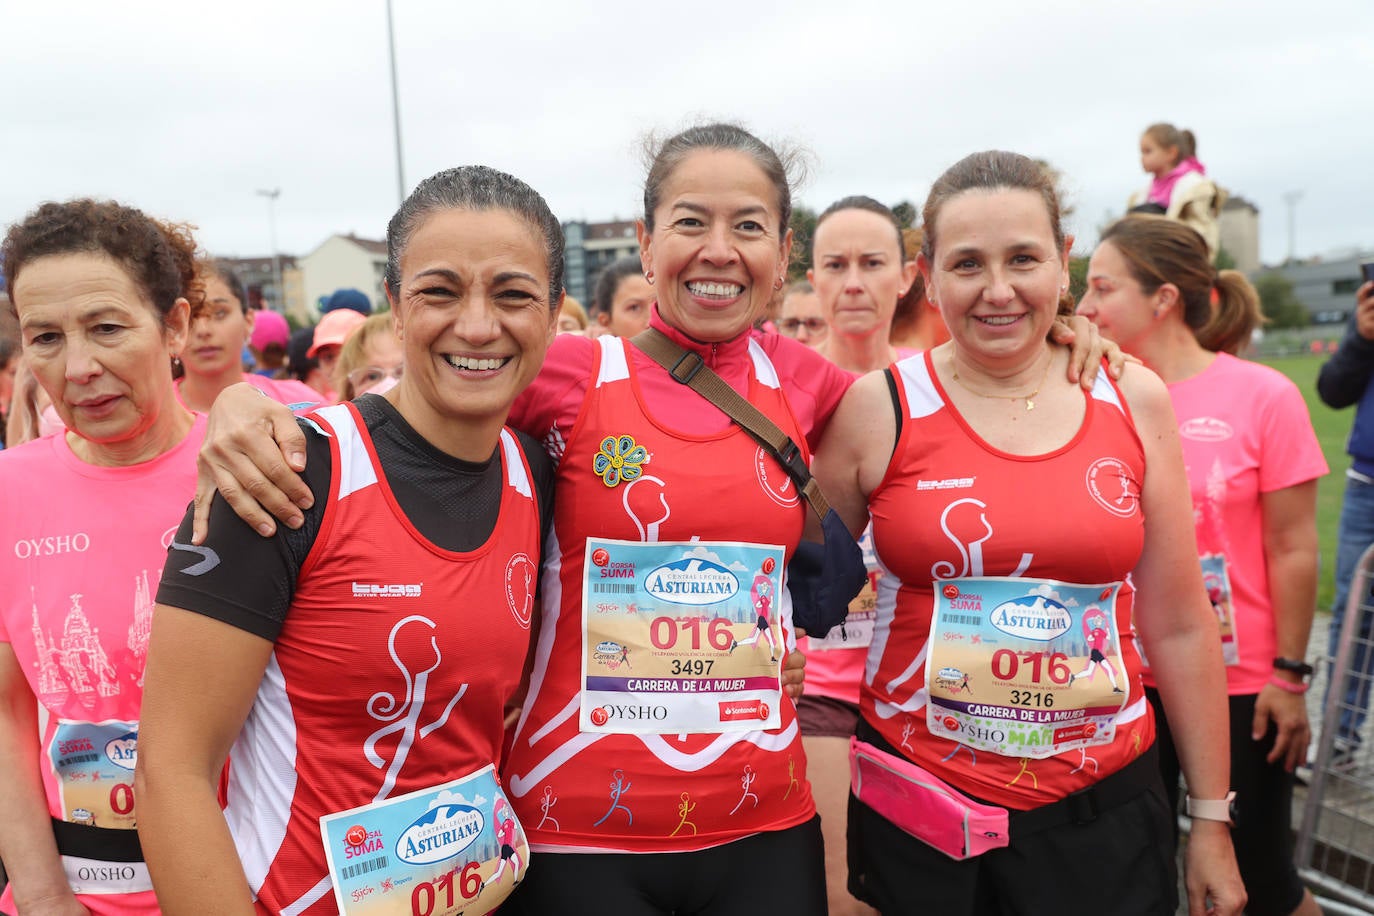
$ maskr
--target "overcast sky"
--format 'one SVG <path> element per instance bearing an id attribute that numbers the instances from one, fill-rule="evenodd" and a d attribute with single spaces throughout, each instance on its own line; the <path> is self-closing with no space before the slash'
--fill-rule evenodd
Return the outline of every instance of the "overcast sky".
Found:
<path id="1" fill-rule="evenodd" d="M 1145 180 L 1138 163 L 1138 135 L 1151 121 L 1166 120 L 1197 132 L 1200 157 L 1218 183 L 1260 207 L 1262 259 L 1279 262 L 1290 246 L 1284 192 L 1297 191 L 1295 246 L 1299 257 L 1374 244 L 1374 4 L 1370 0 L 1079 2 L 1060 0 L 751 3 L 747 0 L 583 4 L 561 0 L 393 0 L 406 187 L 449 165 L 484 163 L 514 173 L 542 192 L 561 220 L 635 217 L 643 170 L 638 149 L 647 130 L 673 130 L 702 117 L 738 119 L 767 139 L 793 143 L 809 151 L 814 168 L 796 197 L 817 210 L 848 193 L 921 203 L 932 179 L 968 152 L 999 146 L 1047 159 L 1063 171 L 1081 247 Z M 257 190 L 280 188 L 275 221 L 279 250 L 304 255 L 335 231 L 380 238 L 398 202 L 384 0 L 70 3 L 0 0 L 0 225 L 13 222 L 42 200 L 99 194 L 198 225 L 201 244 L 217 255 L 259 255 L 270 250 L 269 203 Z"/>

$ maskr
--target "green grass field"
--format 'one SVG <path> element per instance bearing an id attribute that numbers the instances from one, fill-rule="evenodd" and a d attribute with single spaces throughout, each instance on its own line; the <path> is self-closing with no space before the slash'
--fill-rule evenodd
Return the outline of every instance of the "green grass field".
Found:
<path id="1" fill-rule="evenodd" d="M 1318 483 L 1317 521 L 1321 561 L 1317 608 L 1319 612 L 1329 612 L 1335 587 L 1333 579 L 1340 506 L 1344 487 L 1344 472 L 1350 462 L 1345 450 L 1345 443 L 1354 417 L 1354 407 L 1336 411 L 1323 404 L 1317 396 L 1315 381 L 1325 356 L 1301 355 L 1261 360 L 1285 374 L 1297 385 L 1306 400 L 1313 424 L 1331 472 Z"/>

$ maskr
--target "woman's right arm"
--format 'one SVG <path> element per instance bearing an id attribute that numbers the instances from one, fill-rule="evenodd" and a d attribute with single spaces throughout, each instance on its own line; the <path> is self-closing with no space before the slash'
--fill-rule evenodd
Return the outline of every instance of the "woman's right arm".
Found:
<path id="1" fill-rule="evenodd" d="M 222 391 L 209 412 L 207 430 L 199 457 L 192 543 L 202 544 L 208 532 L 210 506 L 216 488 L 237 514 L 266 538 L 275 532 L 275 519 L 294 529 L 304 523 L 301 511 L 313 505 L 313 495 L 298 473 L 305 468 L 305 439 L 291 410 L 267 397 L 251 384 L 238 383 Z"/>
<path id="2" fill-rule="evenodd" d="M 251 708 L 272 651 L 272 642 L 226 623 L 189 611 L 160 604 L 156 605 L 146 668 L 135 784 L 140 838 L 159 902 L 165 914 L 254 913 L 253 897 L 216 796 L 223 763 Z"/>
<path id="3" fill-rule="evenodd" d="M 10 643 L 0 643 L 0 736 L 0 771 L 6 775 L 0 781 L 0 851 L 13 889 L 15 904 L 20 913 L 87 915 L 87 909 L 78 902 L 66 878 L 56 846 L 38 761 L 40 740 L 37 717 L 37 702 Z"/>
<path id="4" fill-rule="evenodd" d="M 886 472 L 896 442 L 896 422 L 892 401 L 884 372 L 873 372 L 856 381 L 848 390 L 827 426 L 812 464 L 812 471 L 828 501 L 856 538 L 861 535 L 869 520 L 868 499 Z"/>

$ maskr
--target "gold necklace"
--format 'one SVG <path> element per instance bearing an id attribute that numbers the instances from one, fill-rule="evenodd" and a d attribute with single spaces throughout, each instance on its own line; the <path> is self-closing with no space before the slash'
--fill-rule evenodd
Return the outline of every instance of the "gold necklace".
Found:
<path id="1" fill-rule="evenodd" d="M 1053 353 L 1051 352 L 1041 377 L 1034 390 L 1024 395 L 1008 395 L 984 392 L 971 387 L 961 379 L 958 372 L 954 354 L 951 352 L 949 362 L 953 381 L 965 390 L 979 397 L 1014 401 L 1020 399 L 1024 399 L 1026 404 L 1026 410 L 1031 412 L 1035 407 L 1034 400 L 1047 378 L 1049 370 L 1053 362 Z"/>

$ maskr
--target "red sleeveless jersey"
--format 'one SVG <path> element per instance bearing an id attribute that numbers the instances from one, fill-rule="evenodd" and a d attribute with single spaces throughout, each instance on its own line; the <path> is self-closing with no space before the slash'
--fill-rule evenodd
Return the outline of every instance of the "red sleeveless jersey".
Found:
<path id="1" fill-rule="evenodd" d="M 894 367 L 903 413 L 901 432 L 888 471 L 870 499 L 875 550 L 887 574 L 880 585 L 896 591 L 895 607 L 882 601 L 860 696 L 865 719 L 906 756 L 972 796 L 1019 810 L 1053 802 L 1119 769 L 1154 743 L 1154 726 L 1140 681 L 1140 662 L 1131 623 L 1134 590 L 1129 579 L 1144 544 L 1138 485 L 1144 476 L 1144 452 L 1120 392 L 1103 372 L 1089 394 L 1081 429 L 1067 445 L 1042 456 L 1004 454 L 981 439 L 950 404 L 927 354 L 899 361 Z M 1112 742 L 1032 760 L 969 747 L 932 732 L 927 723 L 926 660 L 934 649 L 931 638 L 935 580 L 968 577 L 1015 577 L 1083 584 L 1124 582 L 1115 602 L 1124 698 Z"/>
<path id="2" fill-rule="evenodd" d="M 502 429 L 500 452 L 504 482 L 497 525 L 488 541 L 473 552 L 449 552 L 431 543 L 414 528 L 396 502 L 356 408 L 345 403 L 320 410 L 309 417 L 329 436 L 333 464 L 328 505 L 251 711 L 231 751 L 225 790 L 225 814 L 260 910 L 300 913 L 336 912 L 318 820 L 323 815 L 442 784 L 499 760 L 505 707 L 519 685 L 529 642 L 537 572 L 540 519 L 530 473 L 515 435 Z"/>
<path id="3" fill-rule="evenodd" d="M 814 812 L 794 707 L 783 695 L 780 729 L 686 734 L 602 734 L 579 731 L 579 696 L 584 652 L 581 603 L 587 538 L 591 536 L 634 541 L 728 541 L 784 545 L 789 556 L 801 536 L 805 507 L 782 467 L 733 423 L 716 435 L 689 435 L 674 429 L 672 416 L 652 416 L 642 399 L 637 376 L 620 338 L 601 337 L 593 365 L 593 381 L 558 466 L 554 528 L 545 551 L 542 622 L 529 694 L 507 761 L 507 790 L 535 850 L 671 852 L 708 848 L 763 831 L 783 829 L 808 820 Z M 770 362 L 759 345 L 749 342 L 753 371 L 746 397 L 799 444 L 804 442 Z M 646 457 L 635 476 L 612 485 L 595 468 L 605 438 L 631 437 Z M 783 589 L 779 615 L 787 645 L 794 645 L 790 601 Z M 699 410 L 718 411 L 700 398 Z"/>

